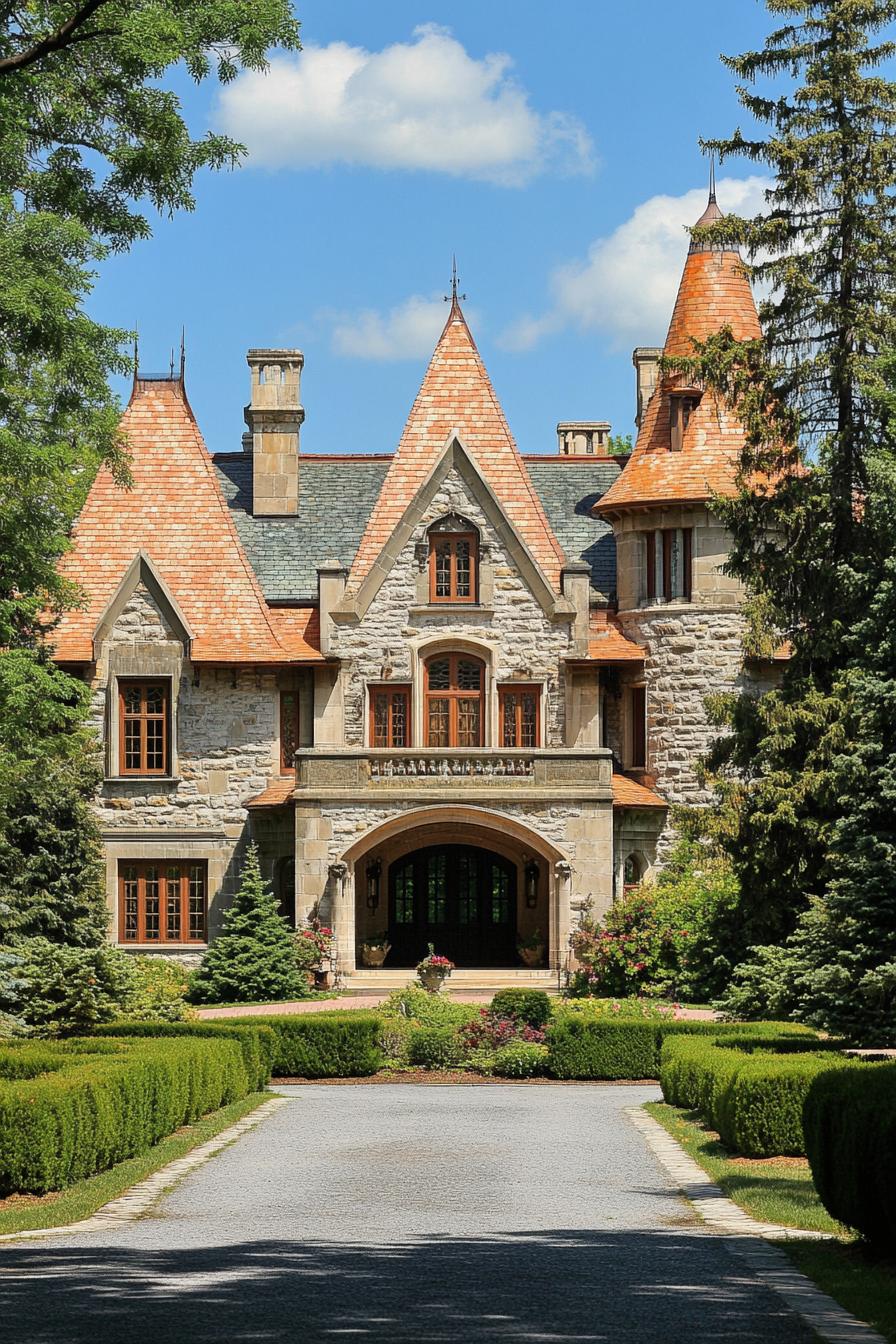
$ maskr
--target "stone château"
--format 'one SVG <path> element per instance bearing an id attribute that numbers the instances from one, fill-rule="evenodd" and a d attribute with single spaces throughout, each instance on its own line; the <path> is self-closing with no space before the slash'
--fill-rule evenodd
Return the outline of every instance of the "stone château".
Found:
<path id="1" fill-rule="evenodd" d="M 123 490 L 102 470 L 88 493 L 64 566 L 86 594 L 83 606 L 64 615 L 54 635 L 57 660 L 89 681 L 106 768 L 97 803 L 106 851 L 112 939 L 126 947 L 194 957 L 213 939 L 239 876 L 244 847 L 253 836 L 284 912 L 297 923 L 315 909 L 335 928 L 340 973 L 356 985 L 415 964 L 430 942 L 464 969 L 521 968 L 521 941 L 546 980 L 566 966 L 571 927 L 589 900 L 598 912 L 662 861 L 670 840 L 669 805 L 705 802 L 695 766 L 713 738 L 703 699 L 710 692 L 768 678 L 771 669 L 744 664 L 739 585 L 722 572 L 729 539 L 712 509 L 712 495 L 732 489 L 743 431 L 724 405 L 661 368 L 660 356 L 690 354 L 691 342 L 728 323 L 739 337 L 758 334 L 757 312 L 737 253 L 692 242 L 664 349 L 635 350 L 638 438 L 628 460 L 607 456 L 607 423 L 560 422 L 557 454 L 520 455 L 456 295 L 397 448 L 390 454 L 300 452 L 302 355 L 298 350 L 250 349 L 251 390 L 241 451 L 209 455 L 190 407 L 182 376 L 137 376 L 123 423 L 132 456 L 133 487 Z M 392 947 L 383 970 L 362 970 L 364 942 L 385 934 Z M 713 199 L 701 223 L 719 216 Z"/>

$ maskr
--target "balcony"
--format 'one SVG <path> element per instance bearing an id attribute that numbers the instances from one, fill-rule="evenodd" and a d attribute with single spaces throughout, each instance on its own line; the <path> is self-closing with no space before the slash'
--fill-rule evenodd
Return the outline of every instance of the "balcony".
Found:
<path id="1" fill-rule="evenodd" d="M 375 806 L 378 801 L 482 801 L 557 802 L 586 798 L 609 802 L 612 798 L 612 753 L 600 748 L 491 749 L 363 749 L 319 747 L 299 750 L 296 757 L 297 799 L 356 800 Z"/>

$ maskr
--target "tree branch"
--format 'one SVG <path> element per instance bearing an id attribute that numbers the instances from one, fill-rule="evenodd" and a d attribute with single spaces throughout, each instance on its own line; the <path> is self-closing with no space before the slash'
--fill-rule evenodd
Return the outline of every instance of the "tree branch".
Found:
<path id="1" fill-rule="evenodd" d="M 75 36 L 78 31 L 107 0 L 86 0 L 80 9 L 54 32 L 39 40 L 29 47 L 15 54 L 0 58 L 0 77 L 20 71 L 37 62 L 47 55 L 66 48 L 76 41 L 83 41 L 101 35 L 99 31 Z"/>

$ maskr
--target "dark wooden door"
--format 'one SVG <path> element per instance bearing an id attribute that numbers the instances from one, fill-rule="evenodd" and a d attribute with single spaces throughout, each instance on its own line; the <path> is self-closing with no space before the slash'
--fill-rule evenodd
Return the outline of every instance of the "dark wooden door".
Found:
<path id="1" fill-rule="evenodd" d="M 390 866 L 389 916 L 390 966 L 414 966 L 426 953 L 430 942 L 437 953 L 447 956 L 460 967 L 499 967 L 516 965 L 516 869 L 512 863 L 491 851 L 463 845 L 442 845 L 418 850 Z"/>

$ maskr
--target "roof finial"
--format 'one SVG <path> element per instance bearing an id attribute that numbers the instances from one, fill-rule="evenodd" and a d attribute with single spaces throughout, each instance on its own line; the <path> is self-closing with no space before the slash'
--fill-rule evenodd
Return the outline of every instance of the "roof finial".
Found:
<path id="1" fill-rule="evenodd" d="M 450 296 L 444 296 L 444 301 L 450 302 L 453 308 L 457 307 L 459 299 L 466 300 L 467 297 L 465 293 L 461 294 L 458 293 L 458 282 L 456 260 L 455 254 L 452 254 L 452 271 L 451 292 Z"/>
<path id="2" fill-rule="evenodd" d="M 709 203 L 716 203 L 715 159 L 715 151 L 713 150 L 710 155 L 709 197 Z"/>
<path id="3" fill-rule="evenodd" d="M 138 344 L 139 332 L 137 324 L 135 322 L 133 348 L 134 372 L 133 374 L 135 382 L 138 376 L 139 366 L 139 348 Z"/>
<path id="4" fill-rule="evenodd" d="M 180 381 L 182 385 L 184 383 L 185 367 L 185 327 L 182 325 L 182 330 L 180 348 Z"/>

